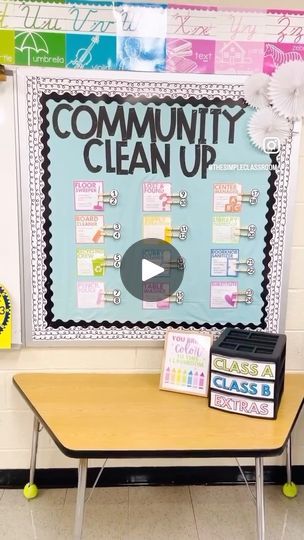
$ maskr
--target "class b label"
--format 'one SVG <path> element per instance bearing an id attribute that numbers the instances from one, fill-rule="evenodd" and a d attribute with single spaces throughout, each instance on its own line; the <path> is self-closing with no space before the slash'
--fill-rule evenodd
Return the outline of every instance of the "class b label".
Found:
<path id="1" fill-rule="evenodd" d="M 272 400 L 274 399 L 274 382 L 253 380 L 229 376 L 222 373 L 211 372 L 210 385 L 211 388 L 219 391 L 223 391 L 228 393 L 240 395 L 253 398 L 260 398 Z"/>

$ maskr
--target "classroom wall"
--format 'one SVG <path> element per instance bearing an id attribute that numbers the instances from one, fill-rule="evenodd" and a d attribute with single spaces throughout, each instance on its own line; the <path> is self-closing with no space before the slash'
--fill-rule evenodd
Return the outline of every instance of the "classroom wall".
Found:
<path id="1" fill-rule="evenodd" d="M 71 371 L 136 372 L 159 372 L 163 352 L 161 348 L 108 348 L 41 348 L 0 351 L 0 469 L 29 467 L 32 422 L 34 418 L 12 384 L 12 376 L 19 371 L 52 371 L 67 372 Z M 294 234 L 293 234 L 286 324 L 288 344 L 287 353 L 287 370 L 304 371 L 304 281 L 303 277 L 304 259 L 304 177 L 304 133 L 301 142 L 301 151 L 295 212 Z M 0 176 L 0 283 L 6 270 L 17 263 L 19 250 L 18 231 L 16 224 L 17 208 L 16 173 L 13 151 L 14 145 L 12 127 L 5 122 L 5 117 L 1 115 L 2 85 L 9 83 L 0 83 L 0 163 L 5 165 L 5 170 L 1 164 Z M 41 431 L 37 464 L 38 468 L 67 467 L 76 467 L 76 461 L 64 457 L 44 431 Z M 235 465 L 234 459 L 208 460 L 198 459 L 186 460 L 176 459 L 146 460 L 110 460 L 106 466 L 175 465 Z M 293 439 L 293 464 L 304 464 L 304 414 L 301 414 Z M 242 7 L 264 7 L 264 0 L 243 0 Z M 285 1 L 267 0 L 266 7 L 284 7 Z M 8 211 L 12 218 L 12 226 L 9 237 L 5 232 L 9 224 L 3 219 Z M 303 8 L 302 0 L 289 1 L 289 8 Z M 17 291 L 12 291 L 14 309 L 19 310 Z M 235 5 L 228 0 L 220 2 L 205 2 L 215 5 Z M 273 464 L 283 464 L 284 458 L 280 457 L 267 461 Z M 91 465 L 97 465 L 101 462 L 92 460 Z"/>

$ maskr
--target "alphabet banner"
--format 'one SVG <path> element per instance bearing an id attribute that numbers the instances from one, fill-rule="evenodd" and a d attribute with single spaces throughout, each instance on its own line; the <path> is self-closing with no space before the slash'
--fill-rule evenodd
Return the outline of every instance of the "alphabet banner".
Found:
<path id="1" fill-rule="evenodd" d="M 130 2 L 96 0 L 88 2 L 59 0 L 55 2 L 37 1 L 0 0 L 0 63 L 16 65 L 111 70 L 150 71 L 165 71 L 179 73 L 209 73 L 250 74 L 256 72 L 272 73 L 279 65 L 288 61 L 304 59 L 304 11 L 297 11 L 277 9 L 260 9 L 228 8 L 187 4 Z"/>
<path id="2" fill-rule="evenodd" d="M 36 68 L 31 74 L 21 68 L 18 74 L 23 202 L 25 255 L 25 268 L 32 267 L 26 289 L 28 310 L 27 337 L 28 343 L 107 339 L 163 339 L 166 328 L 210 329 L 217 334 L 225 325 L 278 332 L 285 311 L 280 302 L 284 283 L 284 256 L 286 249 L 286 228 L 299 136 L 298 127 L 279 153 L 274 153 L 273 141 L 266 139 L 264 151 L 256 149 L 251 143 L 247 134 L 248 121 L 253 113 L 242 97 L 244 77 L 201 75 L 194 81 L 190 75 L 112 73 L 110 79 L 106 73 L 94 72 L 88 77 L 74 71 L 47 73 Z M 178 298 L 168 297 L 161 301 L 140 301 L 126 290 L 120 275 L 120 260 L 131 244 L 146 238 L 158 238 L 174 244 L 184 260 L 184 276 Z"/>

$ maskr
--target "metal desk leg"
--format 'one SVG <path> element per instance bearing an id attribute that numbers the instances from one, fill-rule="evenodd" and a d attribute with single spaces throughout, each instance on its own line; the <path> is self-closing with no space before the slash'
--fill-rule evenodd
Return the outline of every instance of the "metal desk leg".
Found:
<path id="1" fill-rule="evenodd" d="M 298 490 L 296 485 L 292 480 L 292 464 L 291 443 L 291 437 L 289 437 L 287 441 L 286 448 L 286 464 L 287 482 L 283 485 L 282 490 L 284 495 L 289 498 L 292 498 L 296 496 Z"/>
<path id="2" fill-rule="evenodd" d="M 88 458 L 82 458 L 79 460 L 78 475 L 78 481 L 77 496 L 75 516 L 73 540 L 81 540 L 83 523 L 84 512 L 85 498 L 85 492 L 86 486 L 87 474 Z"/>
<path id="3" fill-rule="evenodd" d="M 256 475 L 256 512 L 257 522 L 258 540 L 265 540 L 265 519 L 264 496 L 264 481 L 263 460 L 262 456 L 255 459 Z"/>
<path id="4" fill-rule="evenodd" d="M 38 489 L 34 482 L 35 473 L 38 442 L 40 423 L 37 417 L 34 415 L 33 428 L 32 441 L 31 454 L 30 469 L 30 473 L 29 482 L 25 486 L 23 491 L 24 495 L 27 499 L 32 499 L 36 497 L 38 493 Z"/>
<path id="5" fill-rule="evenodd" d="M 286 466 L 287 478 L 287 482 L 289 485 L 292 481 L 292 474 L 291 455 L 291 440 L 289 436 L 286 447 Z"/>
<path id="6" fill-rule="evenodd" d="M 38 419 L 35 415 L 34 417 L 33 428 L 32 441 L 31 456 L 30 469 L 30 473 L 29 484 L 34 484 L 34 480 L 36 465 L 37 451 L 38 445 L 38 441 L 40 424 Z"/>

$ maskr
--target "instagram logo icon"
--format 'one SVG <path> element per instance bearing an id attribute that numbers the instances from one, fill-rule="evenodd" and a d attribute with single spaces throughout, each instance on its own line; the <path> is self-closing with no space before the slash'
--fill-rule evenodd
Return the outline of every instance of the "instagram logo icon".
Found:
<path id="1" fill-rule="evenodd" d="M 280 151 L 280 141 L 278 137 L 265 137 L 263 141 L 263 151 L 268 154 L 276 153 Z"/>

